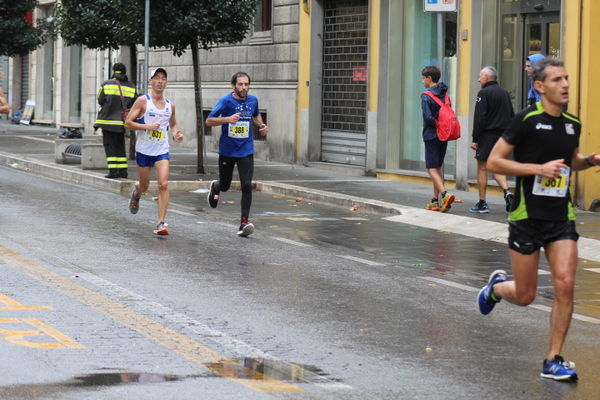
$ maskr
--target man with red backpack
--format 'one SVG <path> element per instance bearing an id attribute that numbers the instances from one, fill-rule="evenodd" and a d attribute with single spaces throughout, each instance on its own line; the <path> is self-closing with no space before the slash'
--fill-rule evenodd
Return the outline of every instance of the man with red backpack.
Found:
<path id="1" fill-rule="evenodd" d="M 451 140 L 456 139 L 456 127 L 447 127 L 452 134 L 451 139 L 441 140 L 438 136 L 438 120 L 441 108 L 438 101 L 442 104 L 449 104 L 449 99 L 447 95 L 448 86 L 444 82 L 439 82 L 441 75 L 439 68 L 435 66 L 427 66 L 422 70 L 423 84 L 426 89 L 421 95 L 421 104 L 423 115 L 423 138 L 425 145 L 425 161 L 427 171 L 432 180 L 433 186 L 433 197 L 426 207 L 429 210 L 446 212 L 451 208 L 451 204 L 454 202 L 455 196 L 448 193 L 444 185 L 444 179 L 442 173 L 442 168 L 447 148 L 447 140 Z M 437 102 L 433 97 L 437 98 Z"/>

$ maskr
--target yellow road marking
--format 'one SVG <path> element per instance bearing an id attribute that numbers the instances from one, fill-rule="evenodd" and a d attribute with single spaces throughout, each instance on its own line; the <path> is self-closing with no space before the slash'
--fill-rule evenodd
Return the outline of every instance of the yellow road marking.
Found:
<path id="1" fill-rule="evenodd" d="M 12 323 L 10 324 L 26 323 L 39 329 L 26 331 L 22 330 L 14 330 L 0 329 L 0 335 L 3 335 L 7 341 L 16 345 L 37 348 L 51 349 L 68 348 L 86 348 L 73 339 L 59 331 L 46 324 L 42 321 L 34 318 L 0 318 L 0 323 Z M 42 333 L 55 339 L 58 343 L 35 342 L 24 340 L 25 337 L 40 336 Z"/>
<path id="2" fill-rule="evenodd" d="M 160 324 L 128 308 L 122 304 L 110 298 L 78 284 L 38 264 L 15 251 L 0 244 L 0 258 L 5 264 L 54 289 L 90 307 L 125 326 L 137 332 L 168 349 L 201 366 L 208 369 L 218 375 L 239 383 L 253 390 L 260 392 L 303 392 L 302 388 L 270 377 L 264 374 L 248 369 L 248 375 L 254 379 L 240 379 L 230 376 L 218 365 L 236 362 L 210 348 L 190 338 Z"/>
<path id="3" fill-rule="evenodd" d="M 19 302 L 6 295 L 0 293 L 0 302 L 6 304 L 6 306 L 0 306 L 0 310 L 50 310 L 53 308 L 49 306 L 24 306 Z"/>

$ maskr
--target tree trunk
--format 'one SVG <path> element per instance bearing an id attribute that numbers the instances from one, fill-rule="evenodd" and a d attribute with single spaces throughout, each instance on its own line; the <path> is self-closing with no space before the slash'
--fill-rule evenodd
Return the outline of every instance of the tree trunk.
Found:
<path id="1" fill-rule="evenodd" d="M 194 79 L 194 91 L 196 115 L 197 137 L 197 173 L 205 174 L 204 163 L 204 152 L 205 154 L 204 143 L 205 132 L 204 130 L 205 126 L 202 109 L 201 77 L 200 71 L 199 56 L 198 44 L 197 40 L 194 40 L 191 45 L 192 49 L 192 55 Z"/>

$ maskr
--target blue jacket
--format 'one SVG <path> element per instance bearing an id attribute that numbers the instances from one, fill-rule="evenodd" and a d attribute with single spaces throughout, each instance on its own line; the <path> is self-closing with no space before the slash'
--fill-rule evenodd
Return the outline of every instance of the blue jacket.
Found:
<path id="1" fill-rule="evenodd" d="M 437 139 L 437 135 L 436 122 L 438 117 L 440 106 L 437 105 L 434 100 L 427 95 L 421 93 L 421 106 L 423 114 L 423 140 L 425 141 Z M 438 84 L 426 90 L 426 91 L 430 91 L 444 102 L 445 95 L 448 91 L 448 87 L 444 82 L 439 82 Z"/>
<path id="2" fill-rule="evenodd" d="M 541 100 L 541 96 L 533 86 L 533 82 L 531 76 L 529 79 L 529 89 L 527 95 L 527 105 L 531 105 Z M 546 57 L 542 54 L 532 54 L 526 58 L 531 62 L 532 68 L 535 68 L 540 60 Z"/>

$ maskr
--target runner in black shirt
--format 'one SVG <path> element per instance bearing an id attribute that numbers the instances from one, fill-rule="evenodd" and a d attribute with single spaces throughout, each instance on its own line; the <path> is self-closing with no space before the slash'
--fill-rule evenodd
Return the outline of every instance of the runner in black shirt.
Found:
<path id="1" fill-rule="evenodd" d="M 486 286 L 479 292 L 478 301 L 481 314 L 488 314 L 502 298 L 512 303 L 523 306 L 531 304 L 536 295 L 540 248 L 544 247 L 547 260 L 550 266 L 555 293 L 550 322 L 550 350 L 543 364 L 541 377 L 574 382 L 578 378 L 572 364 L 560 356 L 570 323 L 573 310 L 574 285 L 577 257 L 577 243 L 578 235 L 575 229 L 573 207 L 569 190 L 570 171 L 578 171 L 600 164 L 600 156 L 593 154 L 585 158 L 577 151 L 581 126 L 577 118 L 561 110 L 568 102 L 568 77 L 562 61 L 547 58 L 539 62 L 533 74 L 535 88 L 542 96 L 541 101 L 518 114 L 509 128 L 493 149 L 488 160 L 488 169 L 501 174 L 517 176 L 516 195 L 509 216 L 509 246 L 513 269 L 514 281 L 506 281 L 506 271 L 500 270 L 493 271 Z M 509 160 L 509 155 L 514 152 L 514 160 Z"/>

